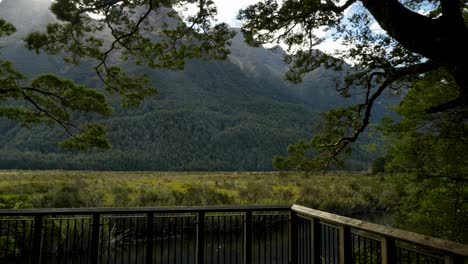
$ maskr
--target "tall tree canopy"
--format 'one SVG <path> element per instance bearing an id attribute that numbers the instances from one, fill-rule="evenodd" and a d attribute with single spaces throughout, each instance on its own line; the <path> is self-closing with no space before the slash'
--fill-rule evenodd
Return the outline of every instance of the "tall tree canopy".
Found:
<path id="1" fill-rule="evenodd" d="M 438 82 L 449 82 L 456 87 L 455 92 L 438 86 L 443 96 L 439 100 L 427 101 L 425 97 L 419 95 L 418 100 L 426 100 L 425 109 L 413 109 L 424 113 L 427 120 L 438 116 L 442 113 L 466 108 L 468 100 L 468 30 L 466 23 L 467 5 L 465 0 L 416 1 L 410 0 L 360 0 L 337 1 L 333 0 L 292 0 L 288 1 L 264 0 L 241 11 L 239 17 L 247 22 L 242 28 L 247 40 L 252 46 L 264 43 L 285 43 L 288 47 L 289 53 L 285 58 L 290 67 L 286 77 L 293 82 L 299 82 L 304 75 L 321 66 L 338 70 L 343 72 L 343 78 L 337 81 L 337 88 L 343 96 L 354 96 L 362 99 L 362 103 L 356 105 L 334 110 L 324 114 L 323 133 L 314 137 L 310 142 L 301 142 L 289 147 L 289 157 L 278 157 L 275 162 L 278 168 L 312 169 L 342 164 L 341 154 L 350 152 L 350 143 L 355 142 L 369 124 L 373 106 L 385 91 L 401 95 L 412 94 L 413 83 L 434 71 L 440 72 Z M 331 54 L 316 53 L 315 47 L 324 41 L 323 30 L 327 37 L 331 37 L 345 46 Z M 345 62 L 350 62 L 354 64 L 353 68 L 346 67 Z M 430 88 L 426 87 L 427 94 L 433 92 Z M 466 123 L 466 114 L 461 121 Z"/>
<path id="2" fill-rule="evenodd" d="M 300 82 L 304 75 L 322 66 L 343 72 L 343 78 L 337 80 L 337 88 L 345 97 L 354 96 L 362 99 L 362 103 L 324 113 L 323 133 L 314 137 L 310 142 L 301 142 L 289 148 L 290 156 L 275 159 L 278 168 L 312 169 L 342 164 L 341 154 L 349 152 L 350 146 L 369 125 L 372 108 L 385 91 L 396 94 L 409 94 L 413 83 L 427 74 L 436 71 L 441 74 L 439 81 L 453 83 L 456 92 L 441 92 L 451 96 L 425 105 L 424 114 L 432 115 L 467 107 L 468 71 L 468 31 L 465 18 L 467 7 L 466 0 L 347 0 L 263 0 L 240 11 L 239 16 L 245 23 L 242 30 L 249 44 L 256 45 L 267 43 L 285 44 L 289 48 L 284 60 L 291 66 L 286 78 L 294 82 Z M 74 64 L 84 61 L 94 63 L 94 69 L 102 81 L 107 93 L 121 95 L 124 107 L 138 105 L 144 97 L 156 93 L 145 76 L 132 76 L 121 69 L 123 60 L 156 68 L 179 70 L 183 68 L 185 60 L 190 58 L 223 59 L 229 52 L 227 47 L 233 34 L 226 24 L 215 24 L 216 8 L 212 0 L 58 0 L 53 2 L 51 9 L 58 19 L 57 23 L 48 25 L 45 32 L 32 32 L 26 39 L 27 47 L 38 52 L 53 54 L 66 54 L 66 62 Z M 1 61 L 0 76 L 0 100 L 7 102 L 0 107 L 0 115 L 15 119 L 28 126 L 40 122 L 54 122 L 63 126 L 72 137 L 64 146 L 84 148 L 93 146 L 108 147 L 103 126 L 92 123 L 76 126 L 72 119 L 72 112 L 91 112 L 109 115 L 110 110 L 102 91 L 83 87 L 51 75 L 41 76 L 26 85 L 22 81 L 23 77 L 9 62 Z M 330 36 L 347 47 L 328 54 L 318 52 L 315 48 Z M 3 20 L 0 23 L 0 36 L 13 33 L 14 28 Z M 189 6 L 196 7 L 194 15 L 183 17 L 173 9 L 180 10 Z M 10 103 L 11 100 L 24 102 L 19 105 Z M 378 24 L 382 30 L 374 30 Z"/>
<path id="3" fill-rule="evenodd" d="M 466 243 L 466 232 L 468 209 L 467 203 L 468 195 L 468 137 L 468 6 L 466 0 L 349 0 L 345 1 L 325 0 L 264 0 L 241 11 L 239 17 L 247 21 L 242 30 L 251 45 L 274 42 L 287 44 L 289 52 L 285 59 L 291 67 L 286 77 L 293 82 L 299 82 L 308 73 L 321 66 L 341 71 L 344 75 L 336 81 L 336 88 L 345 97 L 356 97 L 361 100 L 359 104 L 333 110 L 323 114 L 322 133 L 315 136 L 308 142 L 299 142 L 289 147 L 289 157 L 275 157 L 275 165 L 282 169 L 320 169 L 342 164 L 344 156 L 351 151 L 351 146 L 370 124 L 372 109 L 384 93 L 399 95 L 401 100 L 394 108 L 398 115 L 398 119 L 386 118 L 381 126 L 388 141 L 385 169 L 394 172 L 404 172 L 404 177 L 400 179 L 403 189 L 411 194 L 407 200 L 401 201 L 399 215 L 403 220 L 398 224 L 405 228 Z M 325 41 L 323 34 L 345 45 L 331 54 L 318 53 L 315 48 Z M 344 62 L 352 63 L 351 67 Z"/>

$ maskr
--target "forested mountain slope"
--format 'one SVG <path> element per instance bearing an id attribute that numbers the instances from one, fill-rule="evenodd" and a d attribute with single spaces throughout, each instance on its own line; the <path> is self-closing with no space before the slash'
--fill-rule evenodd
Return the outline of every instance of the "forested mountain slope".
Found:
<path id="1" fill-rule="evenodd" d="M 308 140 L 313 132 L 319 113 L 344 102 L 331 87 L 333 74 L 319 69 L 306 78 L 305 82 L 299 85 L 292 85 L 283 80 L 285 69 L 282 59 L 282 51 L 272 52 L 262 48 L 252 48 L 243 43 L 242 37 L 238 34 L 233 41 L 232 53 L 227 61 L 189 61 L 184 71 L 172 72 L 131 67 L 129 71 L 148 72 L 152 82 L 159 92 L 157 96 L 147 99 L 139 109 L 122 109 L 114 102 L 115 114 L 102 122 L 107 126 L 113 148 L 105 152 L 72 152 L 61 150 L 56 143 L 65 133 L 58 128 L 36 127 L 30 130 L 22 128 L 5 119 L 0 119 L 0 169 L 87 169 L 110 170 L 272 170 L 272 156 L 284 154 L 288 145 L 300 139 Z M 21 38 L 30 30 L 39 30 L 53 18 L 48 9 L 43 6 L 27 8 L 31 1 L 21 0 L 4 0 L 0 5 L 0 16 L 18 26 L 18 33 L 1 41 L 0 57 L 13 61 L 18 69 L 30 76 L 41 73 L 54 72 L 92 87 L 102 87 L 100 81 L 86 62 L 77 66 L 66 65 L 60 56 L 37 55 L 25 49 Z M 348 166 L 358 169 L 364 168 L 369 158 L 358 153 Z M 87 119 L 92 117 L 82 116 Z"/>

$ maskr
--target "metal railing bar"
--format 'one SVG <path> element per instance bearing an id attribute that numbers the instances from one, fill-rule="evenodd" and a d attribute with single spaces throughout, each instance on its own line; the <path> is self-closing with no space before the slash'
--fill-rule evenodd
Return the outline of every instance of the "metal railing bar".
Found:
<path id="1" fill-rule="evenodd" d="M 395 246 L 399 249 L 413 253 L 417 254 L 421 254 L 432 258 L 441 259 L 441 261 L 444 257 L 441 255 L 437 255 L 436 253 L 424 251 L 425 250 L 419 250 L 415 248 L 410 248 L 409 246 L 399 245 L 397 242 Z"/>
<path id="2" fill-rule="evenodd" d="M 380 242 L 382 237 L 377 234 L 372 234 L 372 233 L 361 230 L 357 230 L 353 228 L 352 227 L 351 232 L 352 234 L 358 236 L 374 241 Z"/>
<path id="3" fill-rule="evenodd" d="M 22 241 L 23 241 L 21 249 L 22 254 L 25 254 L 22 252 L 25 252 L 26 248 L 25 249 L 26 245 L 26 242 L 25 244 L 26 238 L 26 223 L 27 223 L 26 221 L 22 221 L 22 231 L 23 229 L 22 236 Z"/>
<path id="4" fill-rule="evenodd" d="M 226 231 L 228 228 L 226 224 L 227 224 L 226 221 L 226 217 L 223 217 L 223 247 L 223 263 L 225 263 L 226 255 L 227 255 L 226 244 L 227 246 L 226 242 L 226 238 L 227 234 Z"/>
<path id="5" fill-rule="evenodd" d="M 216 216 L 209 216 L 206 218 L 211 220 L 208 220 L 210 224 L 210 230 L 209 237 L 210 237 L 209 241 L 211 241 L 210 259 L 211 263 L 214 263 L 214 229 L 214 217 Z"/>
<path id="6" fill-rule="evenodd" d="M 7 232 L 6 236 L 6 240 L 5 244 L 6 243 L 4 255 L 6 256 L 10 255 L 8 254 L 9 248 L 9 243 L 10 229 L 10 225 L 11 221 L 7 222 L 7 226 L 6 228 Z"/>
<path id="7" fill-rule="evenodd" d="M 164 263 L 164 244 L 165 238 L 164 227 L 165 223 L 164 223 L 166 218 L 155 218 L 155 219 L 160 222 L 156 224 L 155 233 L 159 235 L 158 241 L 159 243 L 159 253 L 160 263 Z"/>
<path id="8" fill-rule="evenodd" d="M 233 263 L 232 262 L 232 238 L 233 234 L 232 229 L 233 231 L 232 224 L 232 216 L 229 216 L 229 221 L 228 219 L 229 227 L 229 251 L 228 249 L 229 255 L 229 264 Z M 223 259 L 226 259 L 227 254 L 225 254 L 225 258 Z M 224 218 L 224 222 L 225 220 L 226 221 L 226 218 Z M 227 224 L 226 222 L 225 221 L 225 226 Z M 226 237 L 226 234 L 225 235 Z"/>
<path id="9" fill-rule="evenodd" d="M 179 249 L 183 250 L 184 236 L 184 229 L 183 231 L 184 225 L 184 218 L 180 219 L 182 223 L 181 222 L 181 226 L 179 227 L 178 226 L 177 232 L 179 232 L 179 229 L 180 228 L 181 232 L 180 233 L 181 235 L 180 240 L 180 244 Z M 183 251 L 181 251 L 179 255 L 180 257 L 180 262 L 177 263 L 182 263 L 183 261 Z M 180 218 L 176 218 L 176 223 L 178 223 L 179 219 Z"/>
<path id="10" fill-rule="evenodd" d="M 65 245 L 65 260 L 68 260 L 69 254 L 69 241 L 70 221 L 68 218 L 66 221 L 66 228 Z"/>
<path id="11" fill-rule="evenodd" d="M 14 235 L 13 250 L 13 256 L 16 256 L 16 250 L 17 244 L 18 240 L 17 242 L 18 228 L 18 221 L 15 221 Z"/>

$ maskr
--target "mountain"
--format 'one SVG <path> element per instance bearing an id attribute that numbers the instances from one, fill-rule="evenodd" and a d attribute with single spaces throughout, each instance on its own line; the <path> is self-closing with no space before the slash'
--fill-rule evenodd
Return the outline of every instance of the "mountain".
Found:
<path id="1" fill-rule="evenodd" d="M 115 104 L 115 114 L 109 119 L 101 120 L 107 127 L 113 148 L 108 151 L 73 152 L 61 150 L 55 143 L 65 136 L 61 129 L 49 127 L 36 127 L 30 130 L 21 128 L 9 120 L 0 119 L 0 169 L 82 169 L 105 170 L 272 170 L 271 160 L 274 155 L 284 155 L 287 145 L 302 139 L 308 140 L 314 131 L 314 126 L 318 119 L 317 113 L 344 103 L 334 89 L 329 89 L 334 73 L 319 69 L 308 76 L 303 84 L 295 86 L 288 83 L 283 79 L 286 68 L 282 61 L 283 50 L 273 52 L 266 49 L 249 47 L 243 41 L 240 33 L 233 40 L 230 58 L 224 61 L 207 61 L 189 60 L 184 71 L 176 72 L 129 67 L 128 71 L 146 71 L 151 77 L 152 84 L 160 91 L 157 96 L 146 99 L 142 106 L 136 109 L 122 109 Z M 13 61 L 18 69 L 30 76 L 51 71 L 92 87 L 102 86 L 87 63 L 72 67 L 64 63 L 60 56 L 37 55 L 25 49 L 22 39 L 28 31 L 41 29 L 45 24 L 54 20 L 49 10 L 40 4 L 32 11 L 26 7 L 32 1 L 20 0 L 4 0 L 0 4 L 0 17 L 10 21 L 20 29 L 16 34 L 1 41 L 0 57 Z M 364 156 L 352 161 L 350 167 L 358 169 L 365 168 L 368 157 Z M 36 0 L 32 3 L 47 2 L 49 0 Z"/>

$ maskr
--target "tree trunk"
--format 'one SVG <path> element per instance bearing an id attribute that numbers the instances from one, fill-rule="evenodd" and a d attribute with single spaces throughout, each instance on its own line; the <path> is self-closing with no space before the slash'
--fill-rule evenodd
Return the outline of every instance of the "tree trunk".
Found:
<path id="1" fill-rule="evenodd" d="M 387 33 L 404 47 L 409 50 L 425 57 L 446 68 L 454 78 L 460 90 L 460 96 L 465 105 L 468 101 L 468 29 L 465 24 L 463 18 L 459 0 L 441 0 L 443 15 L 437 19 L 433 19 L 412 11 L 408 9 L 397 0 L 362 0 L 363 4 L 370 12 L 379 24 Z"/>

